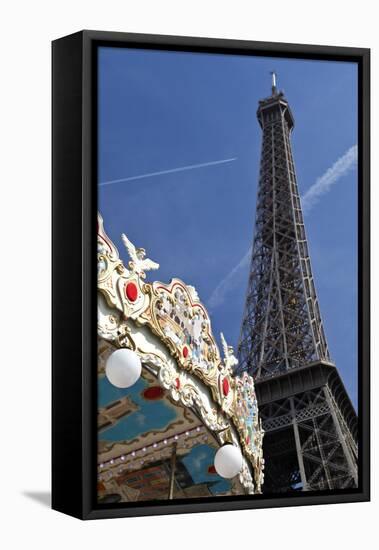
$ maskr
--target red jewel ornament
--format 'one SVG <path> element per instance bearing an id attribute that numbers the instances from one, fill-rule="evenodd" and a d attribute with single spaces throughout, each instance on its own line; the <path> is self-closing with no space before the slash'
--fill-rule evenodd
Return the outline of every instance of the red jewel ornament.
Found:
<path id="1" fill-rule="evenodd" d="M 180 382 L 179 378 L 176 378 L 175 381 L 175 385 L 177 390 L 179 390 L 180 386 Z"/>
<path id="2" fill-rule="evenodd" d="M 189 351 L 187 346 L 184 346 L 183 349 L 182 354 L 183 352 L 183 357 L 186 358 L 187 358 Z"/>
<path id="3" fill-rule="evenodd" d="M 250 438 L 248 435 L 246 438 L 246 443 L 248 446 L 250 442 Z"/>
<path id="4" fill-rule="evenodd" d="M 222 382 L 222 387 L 223 393 L 225 397 L 228 395 L 229 391 L 230 388 L 228 379 L 226 378 L 224 378 Z"/>
<path id="5" fill-rule="evenodd" d="M 126 296 L 129 301 L 134 302 L 135 302 L 138 296 L 138 291 L 137 287 L 134 282 L 130 282 L 126 284 L 125 291 Z"/>

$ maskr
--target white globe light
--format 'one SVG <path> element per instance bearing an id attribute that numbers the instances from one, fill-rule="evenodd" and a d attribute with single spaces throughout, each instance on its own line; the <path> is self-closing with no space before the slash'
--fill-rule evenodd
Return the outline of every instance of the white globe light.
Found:
<path id="1" fill-rule="evenodd" d="M 127 388 L 136 383 L 140 376 L 142 368 L 140 359 L 136 353 L 131 350 L 124 348 L 120 348 L 112 353 L 107 360 L 105 371 L 107 377 L 110 383 L 119 388 Z"/>
<path id="2" fill-rule="evenodd" d="M 231 444 L 227 444 L 218 449 L 215 456 L 214 464 L 216 471 L 221 477 L 229 479 L 234 477 L 241 471 L 242 465 L 242 455 L 239 449 L 235 446 Z"/>

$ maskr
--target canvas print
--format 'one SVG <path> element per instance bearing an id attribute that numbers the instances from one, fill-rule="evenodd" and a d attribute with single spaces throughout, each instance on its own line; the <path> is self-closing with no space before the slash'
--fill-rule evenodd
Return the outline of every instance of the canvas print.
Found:
<path id="1" fill-rule="evenodd" d="M 352 490 L 358 486 L 358 282 L 357 217 L 358 205 L 357 146 L 358 76 L 356 63 L 106 46 L 100 46 L 97 60 L 98 180 L 97 267 L 98 271 L 97 496 L 98 504 L 220 499 L 236 496 L 289 495 Z"/>

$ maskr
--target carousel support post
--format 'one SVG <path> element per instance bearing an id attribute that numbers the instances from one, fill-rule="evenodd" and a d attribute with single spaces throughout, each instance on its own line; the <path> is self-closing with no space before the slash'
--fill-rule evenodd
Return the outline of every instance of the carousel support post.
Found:
<path id="1" fill-rule="evenodd" d="M 177 455 L 176 454 L 177 446 L 177 442 L 173 443 L 171 459 L 171 465 L 170 463 L 171 468 L 169 490 L 169 495 L 168 497 L 170 500 L 173 499 L 174 487 L 175 478 L 176 460 Z"/>

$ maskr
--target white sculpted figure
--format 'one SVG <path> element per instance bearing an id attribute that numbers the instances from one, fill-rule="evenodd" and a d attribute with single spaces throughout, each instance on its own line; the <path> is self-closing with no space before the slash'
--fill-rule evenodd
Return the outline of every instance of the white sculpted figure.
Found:
<path id="1" fill-rule="evenodd" d="M 190 294 L 193 303 L 194 302 L 199 302 L 199 296 L 194 286 L 190 285 L 187 285 L 187 288 Z"/>
<path id="2" fill-rule="evenodd" d="M 130 257 L 131 261 L 129 262 L 129 266 L 132 271 L 144 277 L 146 271 L 159 269 L 159 264 L 147 258 L 145 260 L 146 252 L 144 248 L 136 248 L 126 236 L 125 234 L 122 234 L 122 239 Z"/>
<path id="3" fill-rule="evenodd" d="M 224 363 L 226 367 L 231 369 L 232 371 L 234 366 L 238 365 L 238 360 L 235 356 L 234 354 L 234 350 L 232 346 L 228 345 L 222 332 L 220 335 L 223 348 L 224 356 Z"/>

